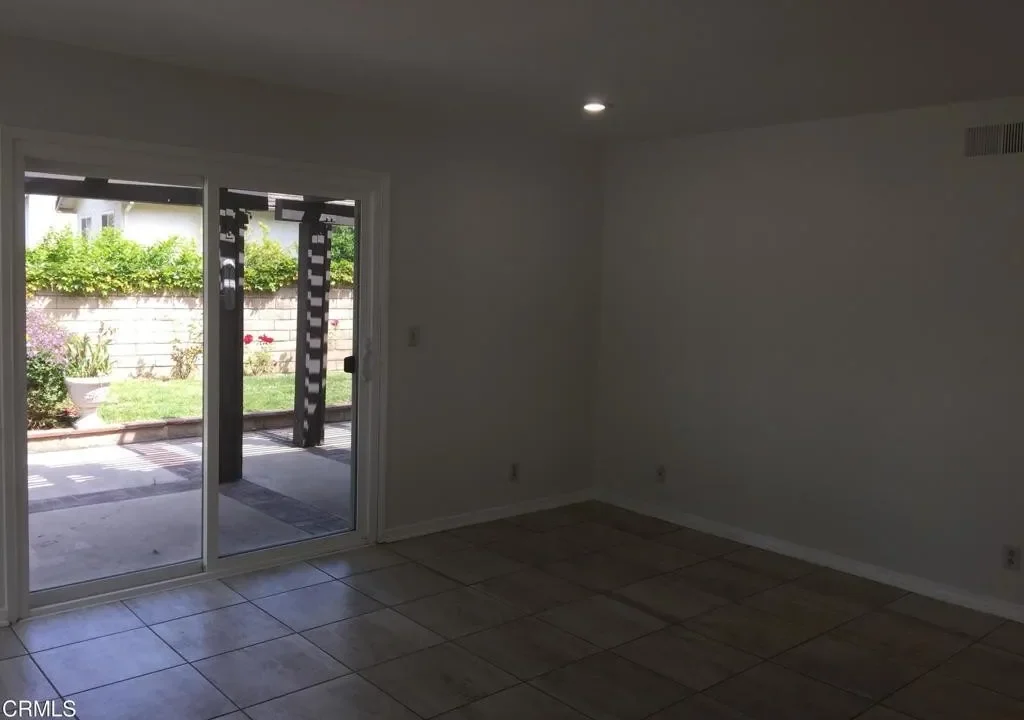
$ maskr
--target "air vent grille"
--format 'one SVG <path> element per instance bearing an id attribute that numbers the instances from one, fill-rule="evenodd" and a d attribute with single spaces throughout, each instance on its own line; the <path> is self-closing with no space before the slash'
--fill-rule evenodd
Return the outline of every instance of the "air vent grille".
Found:
<path id="1" fill-rule="evenodd" d="M 980 126 L 968 128 L 965 133 L 965 146 L 964 153 L 966 157 L 973 157 L 1006 154 L 1024 153 L 1024 122 Z"/>

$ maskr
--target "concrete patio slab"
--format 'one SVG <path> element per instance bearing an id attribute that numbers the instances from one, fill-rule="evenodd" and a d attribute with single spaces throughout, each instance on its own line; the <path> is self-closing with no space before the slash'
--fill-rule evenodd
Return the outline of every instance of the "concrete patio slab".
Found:
<path id="1" fill-rule="evenodd" d="M 201 556 L 202 512 L 202 441 L 188 439 L 29 454 L 30 589 L 44 589 L 197 559 Z M 289 445 L 289 431 L 246 432 L 243 441 L 245 479 L 221 487 L 219 508 L 221 555 L 229 555 L 344 531 L 353 528 L 349 422 L 329 425 L 324 444 L 307 450 Z"/>

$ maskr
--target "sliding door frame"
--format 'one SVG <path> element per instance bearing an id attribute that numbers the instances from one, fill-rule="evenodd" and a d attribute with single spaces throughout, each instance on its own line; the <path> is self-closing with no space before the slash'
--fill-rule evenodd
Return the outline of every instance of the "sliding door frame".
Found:
<path id="1" fill-rule="evenodd" d="M 25 334 L 24 170 L 73 172 L 83 175 L 174 184 L 201 184 L 204 188 L 203 250 L 204 264 L 204 333 L 203 528 L 202 559 L 33 593 L 29 589 L 29 554 L 24 345 L 18 342 L 0 342 L 0 517 L 3 521 L 0 623 L 92 602 L 99 596 L 111 599 L 137 594 L 140 588 L 167 588 L 316 556 L 376 542 L 381 524 L 386 447 L 389 202 L 389 177 L 385 174 L 263 157 L 210 152 L 127 141 L 0 127 L 0 338 L 19 338 Z M 220 330 L 219 195 L 220 187 L 265 190 L 290 194 L 353 199 L 358 204 L 359 226 L 354 334 L 358 374 L 352 377 L 355 470 L 355 531 L 224 557 L 220 557 L 218 510 L 218 454 L 221 442 L 219 388 L 215 380 L 219 359 L 218 339 Z"/>

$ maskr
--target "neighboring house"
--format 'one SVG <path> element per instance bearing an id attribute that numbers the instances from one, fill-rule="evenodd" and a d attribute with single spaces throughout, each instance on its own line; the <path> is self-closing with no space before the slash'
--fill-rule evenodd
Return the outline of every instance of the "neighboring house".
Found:
<path id="1" fill-rule="evenodd" d="M 59 229 L 67 227 L 88 236 L 106 227 L 118 228 L 130 239 L 148 246 L 174 235 L 192 238 L 199 242 L 202 236 L 202 211 L 199 207 L 48 196 L 44 195 L 27 195 L 26 200 L 26 246 L 31 247 L 39 244 L 51 228 Z M 286 248 L 297 247 L 299 223 L 275 220 L 273 210 L 254 212 L 249 227 L 248 238 L 262 239 L 264 225 L 271 238 Z M 271 204 L 275 199 L 295 197 L 290 195 L 270 194 Z"/>
<path id="2" fill-rule="evenodd" d="M 74 214 L 56 212 L 56 198 L 52 196 L 36 195 L 26 195 L 25 218 L 26 247 L 32 247 L 37 246 L 51 229 L 61 230 L 65 227 L 75 229 L 77 222 Z"/>

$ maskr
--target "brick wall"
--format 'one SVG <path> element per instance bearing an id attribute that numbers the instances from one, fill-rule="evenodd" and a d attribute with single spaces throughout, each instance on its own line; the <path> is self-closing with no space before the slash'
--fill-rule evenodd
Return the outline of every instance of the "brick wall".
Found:
<path id="1" fill-rule="evenodd" d="M 202 299 L 195 296 L 162 295 L 156 296 L 113 296 L 106 299 L 60 295 L 40 294 L 29 299 L 29 305 L 41 308 L 70 332 L 95 334 L 102 323 L 115 331 L 110 351 L 115 364 L 115 376 L 122 378 L 145 374 L 168 377 L 172 366 L 171 352 L 176 341 L 188 345 L 190 324 L 202 328 Z M 245 333 L 255 336 L 266 334 L 273 338 L 272 356 L 280 372 L 294 371 L 296 348 L 297 301 L 295 288 L 286 288 L 272 295 L 254 294 L 246 297 L 244 313 Z M 329 340 L 328 371 L 341 371 L 343 358 L 352 353 L 353 301 L 351 288 L 331 291 L 329 302 L 330 320 L 338 323 L 332 328 Z"/>

